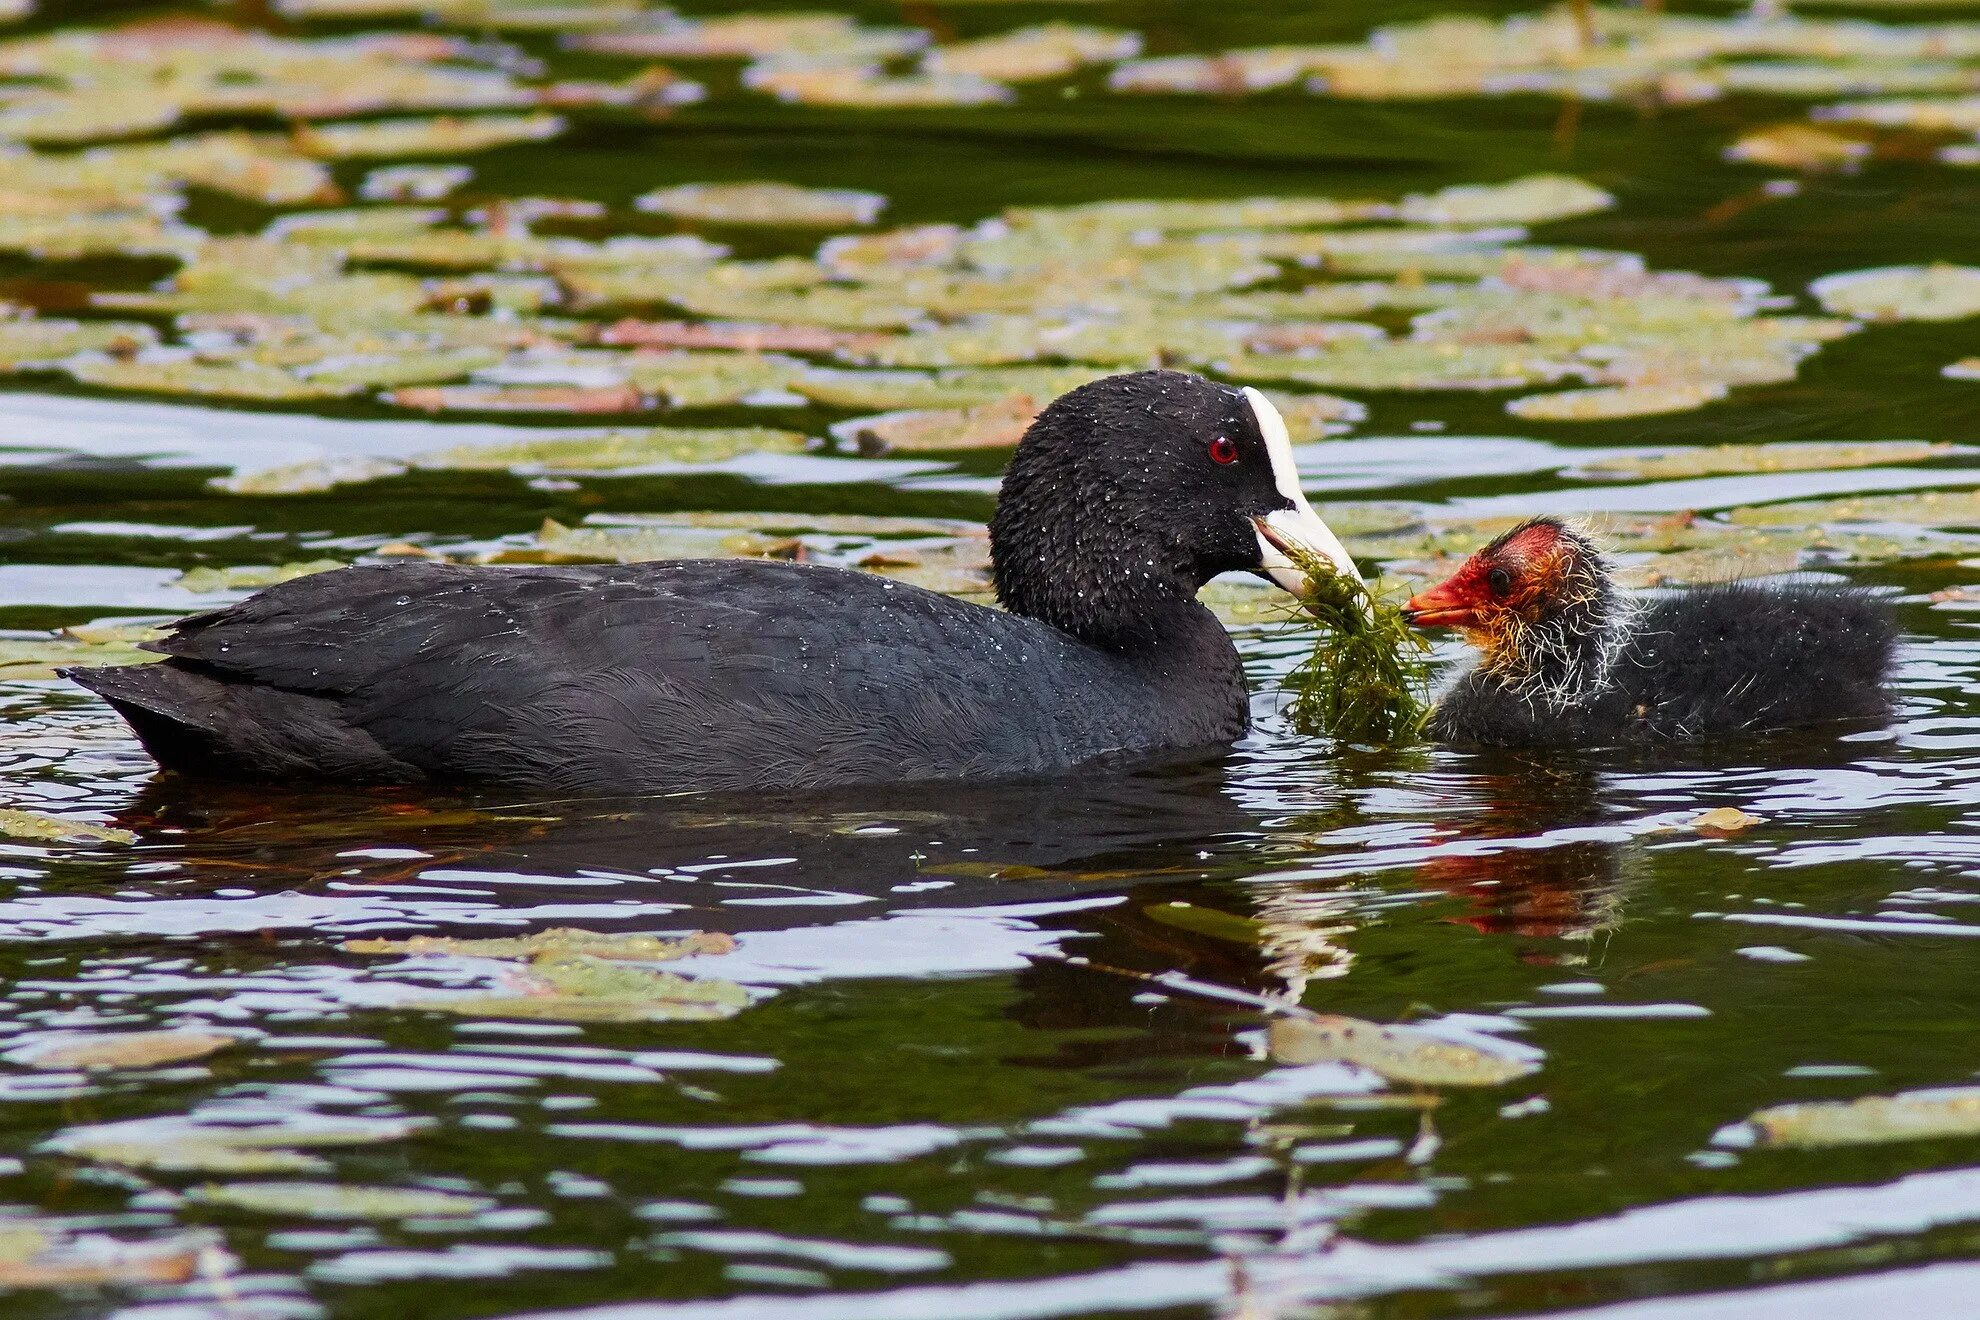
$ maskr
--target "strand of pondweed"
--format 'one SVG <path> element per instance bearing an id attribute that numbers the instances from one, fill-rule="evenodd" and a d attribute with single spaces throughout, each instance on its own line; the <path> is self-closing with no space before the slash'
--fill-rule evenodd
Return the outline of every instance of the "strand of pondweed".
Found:
<path id="1" fill-rule="evenodd" d="M 1301 605 L 1319 625 L 1312 652 L 1287 676 L 1287 719 L 1298 732 L 1349 742 L 1394 744 L 1415 739 L 1428 713 L 1429 672 L 1426 641 L 1406 623 L 1398 604 L 1379 595 L 1319 556 L 1295 554 L 1295 563 L 1306 576 Z"/>

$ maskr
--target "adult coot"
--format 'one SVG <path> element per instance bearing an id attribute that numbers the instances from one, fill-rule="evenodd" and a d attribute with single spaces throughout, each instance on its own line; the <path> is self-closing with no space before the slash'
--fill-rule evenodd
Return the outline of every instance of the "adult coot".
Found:
<path id="1" fill-rule="evenodd" d="M 1247 695 L 1234 645 L 1195 592 L 1218 572 L 1256 570 L 1292 591 L 1302 579 L 1279 546 L 1308 550 L 1352 573 L 1352 561 L 1300 492 L 1283 419 L 1263 396 L 1165 370 L 1105 378 L 1070 392 L 1042 411 L 1015 452 L 990 529 L 995 586 L 1007 613 L 855 571 L 785 563 L 693 560 L 614 566 L 463 566 L 416 562 L 348 568 L 281 584 L 225 609 L 188 618 L 150 648 L 170 657 L 157 665 L 66 671 L 115 706 L 161 766 L 211 776 L 380 783 L 435 780 L 584 793 L 782 788 L 1051 774 L 1103 757 L 1227 745 L 1247 727 Z"/>
<path id="2" fill-rule="evenodd" d="M 1498 746 L 1566 746 L 1600 743 L 1676 741 L 1888 715 L 1886 684 L 1897 634 L 1888 607 L 1864 592 L 1806 583 L 1737 583 L 1702 586 L 1654 598 L 1636 598 L 1616 589 L 1608 563 L 1586 535 L 1554 518 L 1536 518 L 1512 529 L 1469 558 L 1447 581 L 1410 599 L 1404 611 L 1417 626 L 1449 625 L 1462 631 L 1481 655 L 1439 698 L 1425 731 L 1440 742 Z"/>

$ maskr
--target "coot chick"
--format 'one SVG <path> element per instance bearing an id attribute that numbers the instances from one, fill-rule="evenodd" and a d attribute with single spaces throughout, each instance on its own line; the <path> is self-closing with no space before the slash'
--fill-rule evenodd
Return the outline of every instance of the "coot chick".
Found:
<path id="1" fill-rule="evenodd" d="M 1284 421 L 1265 397 L 1166 370 L 1097 380 L 1056 400 L 1037 417 L 1014 454 L 990 530 L 994 585 L 1007 613 L 853 570 L 785 563 L 691 560 L 607 566 L 469 566 L 416 562 L 354 567 L 290 581 L 217 611 L 188 618 L 150 648 L 170 658 L 154 665 L 65 671 L 112 703 L 162 767 L 211 776 L 358 783 L 442 781 L 564 792 L 621 793 L 769 789 L 1047 775 L 1099 759 L 1227 745 L 1247 728 L 1247 692 L 1232 640 L 1195 593 L 1217 573 L 1250 569 L 1296 591 L 1303 579 L 1280 546 L 1314 553 L 1353 573 L 1352 561 L 1300 492 Z"/>
<path id="2" fill-rule="evenodd" d="M 1700 586 L 1666 596 L 1636 597 L 1616 588 L 1608 563 L 1586 535 L 1555 518 L 1526 521 L 1469 558 L 1447 581 L 1407 601 L 1405 615 L 1419 627 L 1456 627 L 1481 654 L 1440 696 L 1426 725 L 1426 736 L 1449 743 L 1500 746 L 1550 746 L 1681 741 L 1838 721 L 1883 718 L 1890 710 L 1885 686 L 1897 634 L 1887 607 L 1865 592 L 1806 583 L 1736 583 Z"/>

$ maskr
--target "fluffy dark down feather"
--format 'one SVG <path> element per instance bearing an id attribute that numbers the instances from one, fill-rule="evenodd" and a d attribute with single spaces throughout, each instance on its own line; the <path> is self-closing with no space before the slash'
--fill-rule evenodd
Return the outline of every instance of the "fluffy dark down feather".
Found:
<path id="1" fill-rule="evenodd" d="M 1735 583 L 1694 588 L 1677 595 L 1647 600 L 1628 624 L 1629 636 L 1603 682 L 1578 701 L 1561 707 L 1514 691 L 1475 668 L 1460 675 L 1438 702 L 1425 732 L 1441 742 L 1493 746 L 1556 746 L 1679 741 L 1832 722 L 1882 719 L 1890 713 L 1886 684 L 1898 635 L 1888 608 L 1868 593 L 1803 583 Z"/>

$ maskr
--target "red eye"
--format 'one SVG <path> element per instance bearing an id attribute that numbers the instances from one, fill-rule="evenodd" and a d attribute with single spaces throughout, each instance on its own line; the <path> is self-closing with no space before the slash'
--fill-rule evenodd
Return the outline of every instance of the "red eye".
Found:
<path id="1" fill-rule="evenodd" d="M 1236 462 L 1239 456 L 1238 446 L 1236 441 L 1226 436 L 1218 436 L 1209 443 L 1208 452 L 1213 462 L 1222 465 L 1228 465 Z"/>

